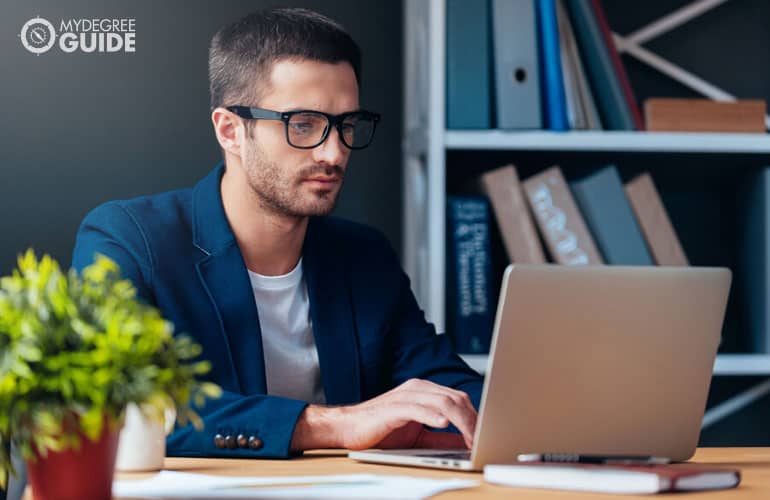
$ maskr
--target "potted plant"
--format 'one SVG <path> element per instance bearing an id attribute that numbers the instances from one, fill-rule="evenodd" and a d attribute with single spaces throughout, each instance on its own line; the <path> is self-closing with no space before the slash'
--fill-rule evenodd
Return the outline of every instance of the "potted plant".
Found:
<path id="1" fill-rule="evenodd" d="M 121 279 L 117 263 L 101 255 L 80 274 L 72 270 L 65 274 L 49 255 L 38 259 L 30 249 L 19 260 L 13 275 L 0 278 L 0 459 L 2 482 L 12 469 L 8 448 L 11 440 L 27 463 L 29 479 L 36 500 L 61 498 L 110 499 L 118 433 L 127 403 L 137 403 L 148 416 L 160 420 L 167 410 L 175 410 L 180 425 L 191 422 L 199 428 L 203 425 L 189 404 L 202 405 L 206 397 L 218 397 L 220 390 L 215 384 L 197 381 L 196 377 L 210 370 L 209 362 L 195 360 L 202 349 L 187 336 L 173 334 L 173 326 L 154 308 L 137 299 L 135 289 L 128 280 Z"/>

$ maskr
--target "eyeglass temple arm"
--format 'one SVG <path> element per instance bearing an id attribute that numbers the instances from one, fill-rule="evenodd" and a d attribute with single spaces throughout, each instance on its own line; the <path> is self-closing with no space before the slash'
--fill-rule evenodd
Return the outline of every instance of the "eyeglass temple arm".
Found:
<path id="1" fill-rule="evenodd" d="M 225 109 L 227 109 L 242 117 L 257 119 L 283 119 L 283 113 L 254 107 L 240 106 L 230 106 Z"/>

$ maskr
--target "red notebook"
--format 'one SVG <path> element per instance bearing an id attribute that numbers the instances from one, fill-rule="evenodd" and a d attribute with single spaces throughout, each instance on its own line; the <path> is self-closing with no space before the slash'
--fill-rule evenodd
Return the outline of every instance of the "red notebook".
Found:
<path id="1" fill-rule="evenodd" d="M 740 483 L 740 471 L 736 470 L 684 464 L 680 465 L 604 465 L 573 463 L 522 462 L 508 465 L 487 465 L 484 469 L 484 479 L 489 483 L 527 488 L 554 489 L 608 493 L 635 494 L 646 494 L 676 491 L 698 491 L 734 488 Z"/>

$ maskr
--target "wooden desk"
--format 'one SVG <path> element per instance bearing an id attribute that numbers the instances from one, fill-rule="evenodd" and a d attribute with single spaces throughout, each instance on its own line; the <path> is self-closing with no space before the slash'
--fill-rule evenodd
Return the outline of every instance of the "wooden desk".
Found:
<path id="1" fill-rule="evenodd" d="M 482 480 L 481 473 L 456 472 L 407 467 L 366 464 L 348 460 L 343 451 L 316 451 L 306 453 L 305 457 L 289 460 L 204 459 L 166 458 L 165 469 L 187 472 L 243 476 L 274 476 L 369 473 L 397 475 L 408 475 L 437 478 L 458 477 Z M 741 484 L 737 489 L 687 494 L 688 499 L 698 500 L 715 499 L 770 500 L 770 448 L 705 448 L 699 449 L 692 461 L 740 469 L 742 474 Z M 432 497 L 440 500 L 485 499 L 559 499 L 567 497 L 576 500 L 592 498 L 605 500 L 611 496 L 604 494 L 594 494 L 512 488 L 491 485 L 483 483 L 477 488 L 448 492 Z M 117 475 L 122 479 L 146 477 L 149 474 L 132 474 L 124 473 Z M 636 498 L 649 500 L 660 497 L 623 495 L 618 498 Z M 682 496 L 677 494 L 677 499 L 682 500 Z"/>

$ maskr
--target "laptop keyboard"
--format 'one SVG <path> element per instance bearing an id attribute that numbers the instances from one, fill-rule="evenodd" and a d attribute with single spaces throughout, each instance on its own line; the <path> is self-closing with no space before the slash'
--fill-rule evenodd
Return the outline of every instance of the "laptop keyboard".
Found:
<path id="1" fill-rule="evenodd" d="M 470 460 L 471 456 L 471 451 L 465 452 L 452 452 L 440 453 L 418 454 L 414 456 L 421 457 L 428 457 L 448 459 L 463 460 Z"/>

